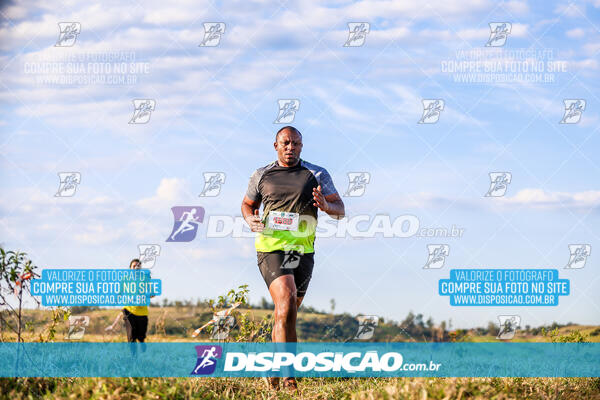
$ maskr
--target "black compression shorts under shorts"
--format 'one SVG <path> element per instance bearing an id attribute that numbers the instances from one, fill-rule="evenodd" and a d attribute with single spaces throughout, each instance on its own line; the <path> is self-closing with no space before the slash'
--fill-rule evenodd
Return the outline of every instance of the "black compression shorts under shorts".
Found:
<path id="1" fill-rule="evenodd" d="M 124 320 L 127 334 L 128 342 L 135 342 L 136 340 L 140 342 L 144 342 L 146 336 L 148 324 L 148 316 L 138 316 L 132 313 L 125 309 L 123 309 L 124 316 Z"/>
<path id="2" fill-rule="evenodd" d="M 260 271 L 268 288 L 274 280 L 283 275 L 293 275 L 295 281 L 297 292 L 297 297 L 303 297 L 306 293 L 312 274 L 314 263 L 314 253 L 308 253 L 302 254 L 295 251 L 287 251 L 280 250 L 271 252 L 257 252 L 257 260 Z"/>

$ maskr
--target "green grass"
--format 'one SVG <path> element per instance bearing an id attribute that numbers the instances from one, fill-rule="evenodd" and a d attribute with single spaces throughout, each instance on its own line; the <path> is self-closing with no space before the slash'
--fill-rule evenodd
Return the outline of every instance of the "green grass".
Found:
<path id="1" fill-rule="evenodd" d="M 148 334 L 148 341 L 190 341 L 209 340 L 208 332 L 195 340 L 191 336 L 193 331 L 211 319 L 212 314 L 208 308 L 198 307 L 151 307 Z M 338 341 L 353 335 L 357 328 L 348 321 L 356 322 L 349 316 L 307 313 L 300 312 L 298 316 L 298 333 L 300 341 Z M 125 341 L 126 337 L 124 328 L 118 329 L 117 332 L 108 333 L 103 330 L 111 324 L 116 316 L 120 311 L 116 309 L 102 309 L 83 312 L 78 315 L 86 315 L 90 317 L 90 326 L 86 328 L 86 332 L 83 341 L 98 342 Z M 49 319 L 49 311 L 43 310 L 24 310 L 24 319 L 28 324 L 28 328 L 24 332 L 25 341 L 36 341 Z M 421 336 L 409 337 L 397 327 L 387 323 L 380 323 L 376 329 L 373 341 L 426 341 Z M 600 327 L 596 326 L 569 325 L 558 329 L 560 335 L 566 335 L 576 330 L 586 336 L 586 341 L 593 342 L 600 342 Z M 458 336 L 457 340 L 475 342 L 497 342 L 495 335 L 479 335 L 468 330 L 464 335 Z M 549 341 L 545 336 L 539 335 L 532 335 L 520 330 L 512 341 L 527 342 Z M 244 309 L 240 312 L 247 313 L 256 321 L 273 314 L 272 310 L 252 309 L 248 310 Z M 339 338 L 323 335 L 329 328 L 336 325 L 340 321 L 345 321 L 345 325 L 339 324 L 341 334 Z M 55 341 L 64 341 L 63 337 L 67 330 L 67 322 L 57 327 Z M 2 333 L 4 341 L 14 341 L 16 337 L 5 329 Z"/>
<path id="2" fill-rule="evenodd" d="M 483 399 L 529 399 L 533 400 L 560 399 L 600 399 L 600 378 L 354 378 L 350 379 L 330 378 L 306 378 L 299 381 L 300 393 L 296 395 L 286 391 L 272 392 L 266 390 L 261 380 L 254 378 L 22 378 L 14 379 L 0 378 L 0 399 L 18 400 L 23 399 L 107 399 L 253 399 L 362 399 L 366 400 L 391 399 Z"/>
<path id="3" fill-rule="evenodd" d="M 271 392 L 266 390 L 262 381 L 256 378 L 0 378 L 0 400 L 36 399 L 193 399 L 331 399 L 380 400 L 387 399 L 438 399 L 442 400 L 485 399 L 541 399 L 600 399 L 600 378 L 346 378 L 306 378 L 299 381 L 301 393 L 297 395 L 286 392 Z M 191 331 L 209 320 L 212 314 L 209 309 L 196 307 L 151 307 L 148 342 L 179 342 L 208 341 L 207 335 L 195 339 L 191 337 Z M 110 324 L 118 313 L 119 309 L 103 309 L 79 313 L 90 317 L 90 325 L 86 330 L 84 342 L 121 342 L 126 340 L 124 329 L 120 329 L 117 333 L 106 334 L 103 329 Z M 318 334 L 341 317 L 322 314 L 299 313 L 299 337 L 301 341 L 319 340 Z M 36 341 L 49 319 L 47 310 L 25 310 L 25 320 L 29 323 L 24 335 L 25 341 Z M 571 325 L 559 329 L 557 334 L 566 336 L 575 331 L 582 333 L 588 341 L 600 342 L 600 327 Z M 478 336 L 470 331 L 461 336 L 457 336 L 457 340 L 477 342 L 497 342 L 494 335 Z M 517 333 L 513 341 L 525 342 L 549 341 L 549 337 L 529 335 L 522 331 Z M 416 340 L 394 333 L 394 325 L 382 324 L 376 328 L 386 333 L 384 338 L 395 337 L 401 340 Z M 273 313 L 269 310 L 241 310 L 257 320 Z M 67 328 L 66 323 L 58 327 L 55 341 L 62 341 Z M 14 341 L 15 337 L 4 330 L 2 334 L 4 341 Z"/>

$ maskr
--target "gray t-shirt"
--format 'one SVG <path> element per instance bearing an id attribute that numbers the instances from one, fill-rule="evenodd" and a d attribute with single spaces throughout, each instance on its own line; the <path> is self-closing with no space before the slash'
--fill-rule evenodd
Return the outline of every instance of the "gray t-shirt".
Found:
<path id="1" fill-rule="evenodd" d="M 322 167 L 301 160 L 295 167 L 282 167 L 275 161 L 256 170 L 251 176 L 246 194 L 250 200 L 263 202 L 264 208 L 263 213 L 265 221 L 270 211 L 277 211 L 297 213 L 301 216 L 309 216 L 314 218 L 315 226 L 308 224 L 300 225 L 299 230 L 305 234 L 303 238 L 286 231 L 272 231 L 267 235 L 261 234 L 257 236 L 256 245 L 258 251 L 269 251 L 282 250 L 287 246 L 294 244 L 302 245 L 306 252 L 313 252 L 314 234 L 318 209 L 313 204 L 312 190 L 319 185 L 324 196 L 337 193 L 330 174 Z"/>

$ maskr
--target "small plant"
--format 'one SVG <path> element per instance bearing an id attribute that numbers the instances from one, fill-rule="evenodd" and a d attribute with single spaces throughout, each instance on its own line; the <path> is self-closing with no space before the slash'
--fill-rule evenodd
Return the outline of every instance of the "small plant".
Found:
<path id="1" fill-rule="evenodd" d="M 4 308 L 0 314 L 0 322 L 4 326 L 6 326 L 16 334 L 18 343 L 22 341 L 23 322 L 22 307 L 24 294 L 31 296 L 30 288 L 29 284 L 30 280 L 39 276 L 35 271 L 39 268 L 34 265 L 32 261 L 28 259 L 26 253 L 10 251 L 0 248 L 0 306 Z M 17 306 L 13 308 L 14 301 L 10 301 L 16 297 Z M 39 305 L 39 301 L 32 297 L 37 304 Z M 14 320 L 14 325 L 10 320 Z"/>
<path id="2" fill-rule="evenodd" d="M 266 316 L 259 320 L 249 317 L 249 313 L 239 313 L 239 316 L 237 320 L 238 330 L 234 338 L 235 342 L 259 342 L 264 343 L 271 340 L 272 326 L 273 321 L 271 315 Z"/>
<path id="3" fill-rule="evenodd" d="M 232 289 L 225 295 L 220 295 L 216 301 L 212 299 L 208 301 L 208 305 L 214 316 L 225 313 L 228 316 L 233 317 L 236 322 L 232 328 L 231 333 L 227 339 L 237 342 L 265 342 L 270 339 L 272 330 L 272 319 L 271 314 L 257 321 L 249 312 L 241 312 L 239 308 L 249 309 L 248 294 L 249 292 L 248 285 L 241 285 L 237 289 Z M 215 327 L 215 317 L 213 317 L 213 324 L 209 323 L 198 329 L 196 333 L 206 327 L 206 331 L 211 335 Z"/>
<path id="4" fill-rule="evenodd" d="M 55 336 L 56 332 L 56 326 L 61 322 L 68 321 L 71 314 L 70 309 L 65 307 L 57 307 L 51 309 L 52 315 L 51 321 L 49 323 L 45 328 L 43 332 L 40 333 L 38 338 L 39 342 L 50 342 L 54 341 Z"/>
<path id="5" fill-rule="evenodd" d="M 577 330 L 572 331 L 565 335 L 560 335 L 557 327 L 552 330 L 548 331 L 544 328 L 542 328 L 541 332 L 543 336 L 548 338 L 552 343 L 581 343 L 586 342 L 587 336 L 583 334 Z"/>
<path id="6" fill-rule="evenodd" d="M 4 307 L 0 312 L 0 324 L 7 327 L 16 334 L 17 342 L 22 342 L 24 329 L 33 328 L 27 323 L 23 324 L 23 303 L 24 295 L 28 295 L 39 307 L 41 302 L 31 295 L 30 286 L 31 280 L 41 276 L 37 273 L 38 267 L 28 258 L 26 253 L 17 251 L 10 251 L 0 248 L 0 307 Z M 39 335 L 38 340 L 42 342 L 53 341 L 56 333 L 56 326 L 62 321 L 66 321 L 71 314 L 70 309 L 63 307 L 57 307 L 55 308 L 50 308 L 52 315 L 51 321 Z M 16 297 L 17 306 L 13 308 L 14 299 Z"/>
<path id="7" fill-rule="evenodd" d="M 217 302 L 209 301 L 209 305 L 212 311 L 215 312 L 215 308 L 227 308 L 231 306 L 236 303 L 241 303 L 241 305 L 248 305 L 248 294 L 249 292 L 248 285 L 239 285 L 237 292 L 235 289 L 231 289 L 226 295 L 219 296 Z"/>

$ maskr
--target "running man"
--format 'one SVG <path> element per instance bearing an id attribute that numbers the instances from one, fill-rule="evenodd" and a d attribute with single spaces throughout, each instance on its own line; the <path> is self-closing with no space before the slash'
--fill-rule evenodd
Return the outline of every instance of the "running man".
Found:
<path id="1" fill-rule="evenodd" d="M 144 343 L 146 337 L 148 324 L 148 306 L 126 306 L 122 309 L 122 313 L 119 313 L 112 324 L 105 329 L 107 331 L 113 331 L 121 318 L 124 318 L 128 342 L 132 342 L 139 341 L 140 343 Z M 130 268 L 135 269 L 141 269 L 142 266 L 140 260 L 136 258 L 130 261 Z M 135 347 L 131 350 L 135 352 Z M 145 347 L 141 348 L 145 351 Z"/>
<path id="2" fill-rule="evenodd" d="M 314 262 L 314 246 L 318 209 L 335 218 L 341 218 L 345 215 L 344 205 L 328 172 L 323 168 L 300 159 L 302 147 L 302 135 L 295 127 L 285 126 L 277 132 L 274 145 L 277 156 L 277 160 L 255 171 L 251 177 L 241 208 L 243 216 L 253 232 L 257 232 L 255 244 L 259 269 L 265 281 L 275 306 L 272 336 L 273 342 L 297 342 L 296 326 L 297 310 L 305 295 L 311 278 Z M 295 378 L 284 378 L 284 387 L 297 389 Z M 284 266 L 286 257 L 300 257 L 294 263 L 295 269 Z M 269 378 L 270 387 L 276 390 L 279 386 L 278 378 Z M 263 218 L 259 218 L 259 209 L 263 203 Z"/>

